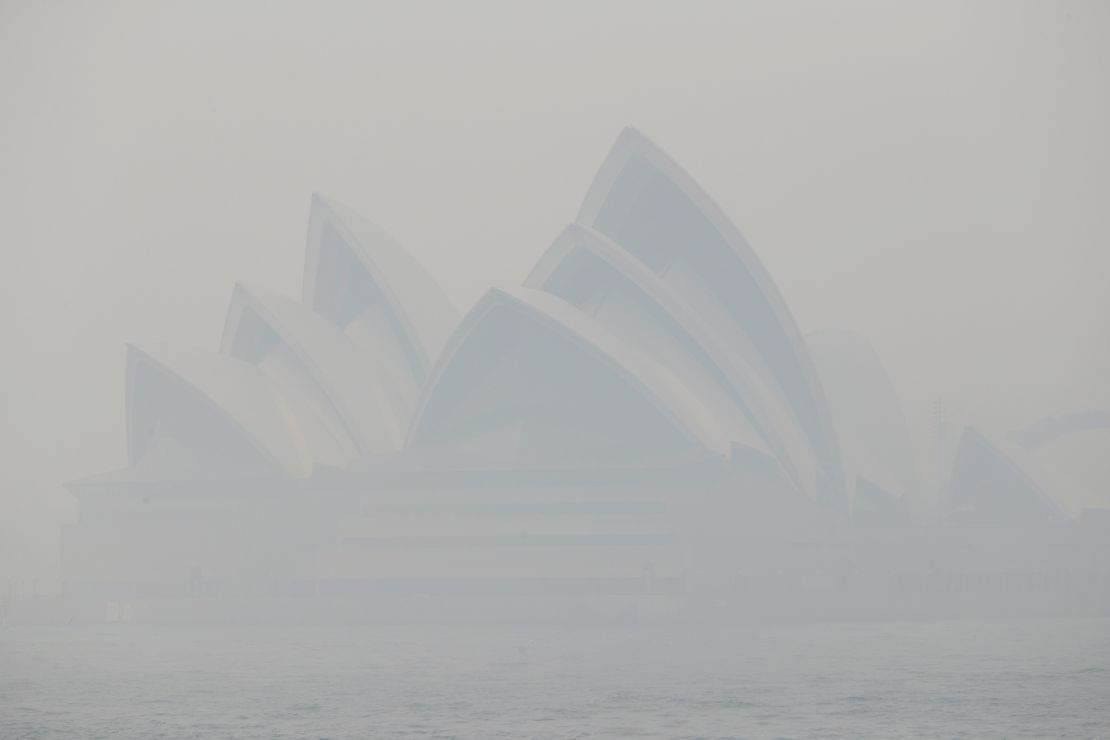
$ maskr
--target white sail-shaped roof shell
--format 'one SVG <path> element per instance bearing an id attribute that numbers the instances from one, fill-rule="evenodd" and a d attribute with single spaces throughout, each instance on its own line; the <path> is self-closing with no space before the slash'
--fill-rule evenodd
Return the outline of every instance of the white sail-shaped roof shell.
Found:
<path id="1" fill-rule="evenodd" d="M 174 460 L 160 464 L 188 464 L 191 460 L 214 470 L 241 472 L 277 471 L 297 477 L 307 476 L 312 470 L 312 456 L 288 406 L 264 373 L 251 364 L 219 354 L 160 344 L 128 347 L 127 365 L 127 431 L 129 463 L 135 468 L 154 455 L 170 455 Z"/>
<path id="2" fill-rule="evenodd" d="M 477 460 L 497 464 L 577 466 L 626 465 L 667 456 L 728 452 L 729 440 L 710 412 L 668 369 L 617 337 L 598 322 L 561 299 L 534 289 L 492 289 L 467 315 L 441 355 L 414 420 L 409 440 L 410 447 L 440 449 L 453 444 L 471 447 Z M 529 451 L 528 435 L 542 435 L 542 441 Z"/>
<path id="3" fill-rule="evenodd" d="M 722 340 L 737 348 L 759 367 L 766 383 L 780 392 L 804 432 L 828 479 L 825 488 L 833 499 L 840 499 L 843 489 L 842 466 L 831 416 L 814 366 L 798 327 L 776 286 L 743 237 L 707 194 L 672 159 L 632 128 L 623 131 L 597 175 L 576 220 L 606 235 L 634 255 L 671 286 Z"/>
<path id="4" fill-rule="evenodd" d="M 896 391 L 877 353 L 865 338 L 853 332 L 830 329 L 808 334 L 807 340 L 820 374 L 823 388 L 832 410 L 851 495 L 860 479 L 895 497 L 914 496 L 919 488 L 913 450 L 905 417 Z"/>
<path id="5" fill-rule="evenodd" d="M 399 418 L 409 418 L 432 364 L 458 320 L 458 313 L 427 271 L 386 233 L 342 205 L 317 195 L 312 199 L 303 288 L 303 303 L 341 329 L 363 353 L 364 362 L 375 366 L 374 381 L 380 386 L 374 391 L 397 407 Z"/>
<path id="6" fill-rule="evenodd" d="M 409 409 L 399 408 L 394 399 L 387 397 L 382 379 L 375 377 L 377 369 L 353 341 L 332 323 L 298 303 L 280 295 L 254 293 L 239 285 L 234 292 L 226 320 L 222 344 L 223 353 L 257 366 L 271 378 L 295 412 L 301 427 L 311 442 L 316 461 L 341 464 L 359 455 L 383 454 L 401 448 Z"/>
<path id="7" fill-rule="evenodd" d="M 765 389 L 758 374 L 711 333 L 698 315 L 691 311 L 669 285 L 621 247 L 592 229 L 577 224 L 569 226 L 553 243 L 526 280 L 526 286 L 544 290 L 574 305 L 621 338 L 658 362 L 665 364 L 707 408 L 713 409 L 718 421 L 734 442 L 764 453 L 772 450 L 789 478 L 803 492 L 813 496 L 815 462 L 804 438 L 794 433 L 797 427 L 774 395 Z"/>

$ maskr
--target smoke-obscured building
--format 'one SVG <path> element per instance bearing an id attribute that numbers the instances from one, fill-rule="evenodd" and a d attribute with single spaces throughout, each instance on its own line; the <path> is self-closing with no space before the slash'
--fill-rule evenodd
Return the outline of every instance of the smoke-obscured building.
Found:
<path id="1" fill-rule="evenodd" d="M 938 516 L 924 496 L 898 396 L 866 340 L 844 331 L 803 335 L 769 274 L 730 220 L 680 167 L 637 131 L 623 131 L 593 182 L 576 220 L 559 235 L 521 286 L 495 287 L 461 316 L 434 281 L 390 236 L 340 204 L 318 196 L 312 199 L 301 300 L 235 287 L 218 352 L 149 343 L 127 347 L 126 467 L 70 484 L 81 513 L 64 535 L 63 575 L 67 596 L 96 610 L 153 618 L 288 616 L 351 618 L 605 618 L 707 614 L 906 614 L 978 604 L 970 578 L 997 586 L 998 603 L 1041 604 L 1033 577 L 1079 611 L 1107 601 L 1106 524 L 1096 513 L 1082 527 L 981 434 L 968 429 L 953 457 L 951 507 Z M 1006 543 L 1023 532 L 1024 549 Z"/>

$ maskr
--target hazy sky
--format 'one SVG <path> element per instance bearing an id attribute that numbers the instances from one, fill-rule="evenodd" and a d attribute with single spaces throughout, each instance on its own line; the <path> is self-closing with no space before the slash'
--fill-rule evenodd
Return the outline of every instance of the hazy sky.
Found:
<path id="1" fill-rule="evenodd" d="M 868 335 L 893 376 L 925 461 L 929 459 L 929 403 L 940 396 L 957 416 L 1008 429 L 1043 415 L 1110 403 L 1110 2 L 802 3 L 511 3 L 69 3 L 0 1 L 0 341 L 0 555 L 14 571 L 36 570 L 70 504 L 61 483 L 124 464 L 124 342 L 157 338 L 216 348 L 234 282 L 299 296 L 310 193 L 320 191 L 352 206 L 409 245 L 464 309 L 491 283 L 517 283 L 575 211 L 609 146 L 624 125 L 633 123 L 675 157 L 708 190 L 752 242 L 806 331 L 833 325 Z"/>

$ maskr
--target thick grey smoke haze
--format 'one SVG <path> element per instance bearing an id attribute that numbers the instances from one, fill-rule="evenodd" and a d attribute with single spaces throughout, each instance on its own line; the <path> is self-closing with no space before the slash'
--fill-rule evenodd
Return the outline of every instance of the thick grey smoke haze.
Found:
<path id="1" fill-rule="evenodd" d="M 832 325 L 866 334 L 882 357 L 906 408 L 923 472 L 931 471 L 930 402 L 940 397 L 955 414 L 1006 430 L 1047 414 L 1110 404 L 1110 6 L 1103 2 L 853 3 L 560 3 L 541 8 L 515 3 L 4 3 L 0 4 L 0 297 L 0 450 L 0 575 L 48 580 L 55 575 L 57 525 L 73 514 L 63 481 L 123 465 L 124 342 L 159 337 L 214 349 L 233 284 L 241 279 L 294 296 L 299 294 L 309 194 L 320 190 L 357 208 L 406 243 L 465 310 L 489 284 L 517 284 L 573 213 L 615 134 L 632 122 L 681 161 L 735 220 L 774 277 L 805 331 Z"/>

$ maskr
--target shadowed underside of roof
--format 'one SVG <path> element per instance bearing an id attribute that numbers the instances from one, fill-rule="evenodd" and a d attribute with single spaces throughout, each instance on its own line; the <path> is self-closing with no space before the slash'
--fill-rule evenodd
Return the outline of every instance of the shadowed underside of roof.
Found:
<path id="1" fill-rule="evenodd" d="M 467 315 L 445 349 L 418 410 L 409 439 L 410 447 L 437 450 L 442 460 L 485 465 L 594 467 L 599 464 L 617 465 L 684 457 L 701 450 L 728 451 L 728 441 L 710 414 L 669 371 L 610 333 L 606 328 L 562 300 L 532 289 L 492 290 Z"/>
<path id="2" fill-rule="evenodd" d="M 222 355 L 166 345 L 146 345 L 142 348 L 129 346 L 127 362 L 127 430 L 129 463 L 139 467 L 158 465 L 184 470 L 198 465 L 237 474 L 275 470 L 301 478 L 311 473 L 311 453 L 288 407 L 263 373 L 248 363 Z"/>
<path id="3" fill-rule="evenodd" d="M 374 351 L 379 351 L 382 331 L 392 334 L 391 340 L 417 385 L 422 383 L 443 344 L 459 319 L 457 311 L 425 269 L 383 231 L 340 204 L 317 195 L 312 200 L 304 277 L 303 302 Z"/>
<path id="4" fill-rule="evenodd" d="M 240 285 L 236 287 L 226 319 L 222 347 L 223 353 L 257 366 L 271 378 L 295 412 L 299 422 L 312 443 L 316 460 L 336 464 L 360 454 L 380 454 L 400 448 L 410 409 L 398 406 L 388 376 L 384 377 L 380 367 L 343 332 L 318 314 L 283 296 L 253 293 Z"/>
<path id="5" fill-rule="evenodd" d="M 526 281 L 526 285 L 562 298 L 656 361 L 665 364 L 706 407 L 712 409 L 731 440 L 764 453 L 771 450 L 797 488 L 812 496 L 815 476 L 813 458 L 791 415 L 777 403 L 775 395 L 767 390 L 756 372 L 746 365 L 738 354 L 728 352 L 703 323 L 658 276 L 612 241 L 587 227 L 572 224 L 555 240 Z"/>
<path id="6" fill-rule="evenodd" d="M 811 358 L 794 320 L 775 285 L 742 236 L 706 194 L 676 163 L 634 129 L 626 129 L 619 137 L 591 187 L 577 220 L 606 235 L 632 253 L 680 295 L 722 339 L 735 346 L 749 345 L 762 367 L 765 380 L 780 391 L 802 428 L 828 479 L 822 487 L 832 499 L 843 499 L 843 473 L 832 420 Z"/>

